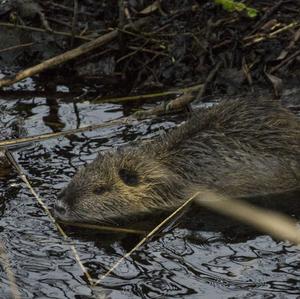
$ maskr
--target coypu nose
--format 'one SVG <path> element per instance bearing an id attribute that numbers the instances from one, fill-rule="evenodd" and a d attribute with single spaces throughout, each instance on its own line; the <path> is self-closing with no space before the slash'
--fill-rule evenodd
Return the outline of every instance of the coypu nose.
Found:
<path id="1" fill-rule="evenodd" d="M 61 215 L 64 215 L 66 213 L 66 209 L 63 207 L 57 204 L 56 203 L 54 207 L 55 211 L 56 212 Z"/>

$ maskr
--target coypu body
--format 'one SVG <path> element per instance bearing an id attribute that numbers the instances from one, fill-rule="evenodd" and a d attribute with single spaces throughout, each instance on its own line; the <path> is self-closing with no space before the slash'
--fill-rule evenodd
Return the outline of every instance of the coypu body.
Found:
<path id="1" fill-rule="evenodd" d="M 191 194 L 192 190 L 204 188 L 237 198 L 280 193 L 298 189 L 300 180 L 300 123 L 296 116 L 280 106 L 279 103 L 269 100 L 255 100 L 250 99 L 224 101 L 214 107 L 198 111 L 186 122 L 162 137 L 138 147 L 129 147 L 99 155 L 93 162 L 80 170 L 58 197 L 56 205 L 56 216 L 64 220 L 109 223 L 132 219 L 136 215 L 140 215 L 158 210 L 174 209 L 184 202 Z"/>

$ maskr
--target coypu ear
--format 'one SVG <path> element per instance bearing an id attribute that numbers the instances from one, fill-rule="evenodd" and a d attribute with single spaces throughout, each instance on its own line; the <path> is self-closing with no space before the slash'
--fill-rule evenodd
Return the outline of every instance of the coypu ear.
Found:
<path id="1" fill-rule="evenodd" d="M 123 168 L 122 167 L 119 171 L 119 176 L 124 183 L 129 186 L 137 186 L 139 183 L 139 178 L 137 172 L 135 171 Z"/>

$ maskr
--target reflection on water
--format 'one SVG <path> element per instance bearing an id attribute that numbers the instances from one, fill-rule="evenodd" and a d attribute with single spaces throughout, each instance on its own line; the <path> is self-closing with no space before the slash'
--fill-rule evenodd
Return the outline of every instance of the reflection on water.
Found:
<path id="1" fill-rule="evenodd" d="M 297 298 L 300 294 L 300 250 L 295 246 L 273 240 L 269 237 L 255 232 L 249 227 L 204 210 L 193 211 L 182 217 L 176 227 L 168 229 L 159 236 L 151 240 L 118 267 L 111 276 L 103 280 L 100 285 L 92 290 L 88 285 L 85 278 L 70 249 L 70 244 L 74 244 L 84 264 L 94 278 L 100 277 L 119 259 L 138 242 L 137 236 L 114 235 L 67 228 L 71 241 L 64 241 L 20 179 L 16 175 L 0 182 L 0 238 L 4 242 L 17 283 L 23 298 L 101 298 L 104 293 L 110 298 Z M 63 138 L 49 140 L 19 148 L 14 150 L 14 156 L 27 174 L 35 189 L 51 208 L 57 193 L 70 179 L 78 168 L 94 159 L 98 151 L 105 151 L 138 138 L 144 139 L 159 134 L 161 128 L 170 128 L 174 123 L 172 119 L 163 119 L 154 123 L 147 121 L 133 127 L 129 125 L 86 132 Z M 94 105 L 87 103 L 78 103 L 75 108 L 73 103 L 62 103 L 41 98 L 34 98 L 27 100 L 0 100 L 0 107 L 5 107 L 6 114 L 0 117 L 2 128 L 21 115 L 24 120 L 24 126 L 30 135 L 45 133 L 63 127 L 67 129 L 105 121 L 123 116 L 122 107 L 117 105 Z M 0 298 L 9 298 L 9 284 L 5 273 L 0 266 Z M 294 207 L 295 199 L 288 198 L 287 211 L 290 215 L 299 216 L 299 208 Z M 49 102 L 57 106 L 49 108 Z"/>

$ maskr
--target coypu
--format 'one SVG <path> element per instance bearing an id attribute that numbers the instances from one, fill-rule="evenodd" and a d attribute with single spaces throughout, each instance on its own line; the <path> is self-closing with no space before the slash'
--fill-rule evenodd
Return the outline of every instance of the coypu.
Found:
<path id="1" fill-rule="evenodd" d="M 158 210 L 169 210 L 177 207 L 190 196 L 193 188 L 204 188 L 237 198 L 249 197 L 282 193 L 298 189 L 300 180 L 300 123 L 296 116 L 274 101 L 265 99 L 229 100 L 207 109 L 201 109 L 182 125 L 172 130 L 165 136 L 137 147 L 127 147 L 103 154 L 99 154 L 95 160 L 77 173 L 69 184 L 58 196 L 55 209 L 56 216 L 62 220 L 91 222 L 112 223 L 133 219 L 135 215 L 141 215 Z"/>

